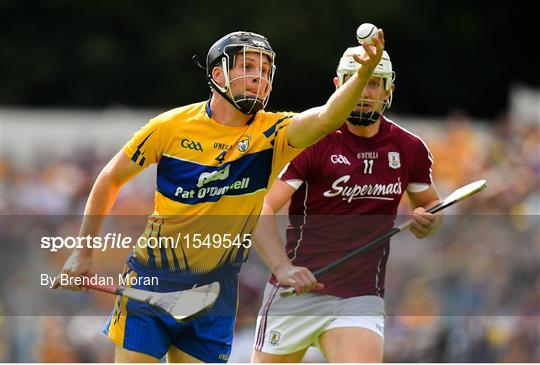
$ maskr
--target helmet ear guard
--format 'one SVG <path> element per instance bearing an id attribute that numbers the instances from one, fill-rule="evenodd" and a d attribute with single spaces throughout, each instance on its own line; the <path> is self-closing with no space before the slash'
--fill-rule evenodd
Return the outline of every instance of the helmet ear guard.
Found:
<path id="1" fill-rule="evenodd" d="M 276 67 L 275 64 L 275 53 L 272 49 L 268 41 L 264 36 L 254 33 L 241 31 L 228 34 L 213 44 L 207 55 L 206 62 L 207 78 L 211 87 L 242 113 L 253 115 L 265 107 L 268 102 Z M 270 66 L 269 74 L 267 80 L 262 74 L 262 67 L 259 67 L 259 75 L 247 75 L 244 68 L 244 75 L 233 79 L 230 78 L 230 71 L 234 66 L 236 56 L 243 53 L 245 59 L 246 53 L 259 53 L 259 61 L 261 66 L 265 55 L 269 58 Z M 255 77 L 260 79 L 256 97 L 246 95 L 245 90 L 243 95 L 233 96 L 231 88 L 232 81 L 242 80 L 246 83 L 246 79 Z M 224 86 L 219 85 L 212 77 L 212 69 L 217 66 L 222 67 L 224 78 Z M 269 84 L 262 91 L 261 85 L 263 80 Z M 261 91 L 266 92 L 266 95 L 261 95 Z"/>
<path id="2" fill-rule="evenodd" d="M 222 61 L 221 67 L 225 71 L 223 72 L 225 80 L 225 86 L 222 86 L 217 83 L 213 78 L 211 74 L 212 70 L 209 70 L 208 76 L 209 82 L 212 86 L 222 93 L 226 93 L 228 90 L 227 84 L 228 85 L 230 84 L 228 71 L 227 73 L 226 71 L 228 67 L 228 60 L 224 56 L 221 61 Z"/>

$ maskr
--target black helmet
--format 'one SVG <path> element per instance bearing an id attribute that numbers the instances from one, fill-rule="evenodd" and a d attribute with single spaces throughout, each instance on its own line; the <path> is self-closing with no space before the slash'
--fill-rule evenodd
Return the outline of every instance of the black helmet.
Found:
<path id="1" fill-rule="evenodd" d="M 235 107 L 245 114 L 254 114 L 265 107 L 269 99 L 270 89 L 264 98 L 259 98 L 259 89 L 256 97 L 246 95 L 240 96 L 233 96 L 230 90 L 229 70 L 234 67 L 235 55 L 240 52 L 252 52 L 259 53 L 261 60 L 264 54 L 269 58 L 271 65 L 270 71 L 268 77 L 269 86 L 271 90 L 273 78 L 275 71 L 275 53 L 272 49 L 267 39 L 263 36 L 255 33 L 242 31 L 238 31 L 229 34 L 221 38 L 210 47 L 206 59 L 206 64 L 207 76 L 211 86 Z M 212 77 L 212 69 L 216 66 L 222 66 L 225 74 L 225 86 L 218 85 Z M 263 78 L 262 73 L 258 77 Z"/>

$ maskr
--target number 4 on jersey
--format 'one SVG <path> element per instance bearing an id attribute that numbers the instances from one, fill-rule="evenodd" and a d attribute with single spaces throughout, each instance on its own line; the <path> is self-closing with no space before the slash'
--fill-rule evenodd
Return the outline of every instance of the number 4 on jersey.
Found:
<path id="1" fill-rule="evenodd" d="M 220 162 L 218 163 L 222 163 L 224 161 L 225 157 L 226 151 L 224 151 L 220 153 L 215 159 L 216 160 Z"/>

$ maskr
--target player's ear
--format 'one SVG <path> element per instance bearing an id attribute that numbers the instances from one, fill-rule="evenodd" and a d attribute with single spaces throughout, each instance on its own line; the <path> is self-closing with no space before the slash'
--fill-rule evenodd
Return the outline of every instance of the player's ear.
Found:
<path id="1" fill-rule="evenodd" d="M 338 82 L 339 82 L 337 77 L 334 77 L 333 79 L 333 83 L 336 89 L 338 88 Z"/>
<path id="2" fill-rule="evenodd" d="M 394 93 L 395 85 L 392 83 L 390 90 L 388 91 L 385 90 L 385 94 L 387 99 L 391 96 L 390 95 Z"/>
<path id="3" fill-rule="evenodd" d="M 222 67 L 218 66 L 215 66 L 212 70 L 212 78 L 215 82 L 221 86 L 223 86 L 224 82 L 223 70 Z"/>
<path id="4" fill-rule="evenodd" d="M 393 94 L 395 87 L 394 83 L 392 81 L 391 87 L 390 85 L 390 90 L 387 90 L 386 88 L 386 84 L 387 80 L 383 80 L 382 89 L 383 89 L 386 100 L 390 97 L 391 94 Z"/>

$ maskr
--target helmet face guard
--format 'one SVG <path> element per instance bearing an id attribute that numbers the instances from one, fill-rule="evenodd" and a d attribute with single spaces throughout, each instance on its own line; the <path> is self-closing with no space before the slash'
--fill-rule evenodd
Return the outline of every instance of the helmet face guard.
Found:
<path id="1" fill-rule="evenodd" d="M 266 38 L 255 33 L 245 32 L 236 32 L 228 35 L 217 41 L 210 49 L 207 56 L 207 76 L 211 87 L 215 90 L 242 113 L 252 115 L 256 113 L 267 105 L 272 87 L 273 79 L 275 72 L 275 55 Z M 246 67 L 247 54 L 257 55 L 258 73 L 249 73 Z M 219 85 L 212 77 L 212 69 L 217 66 L 221 66 L 223 70 L 224 80 L 224 85 Z M 244 68 L 242 74 L 231 79 L 231 71 L 240 60 Z M 233 95 L 231 87 L 232 83 L 243 83 L 242 92 L 237 95 Z M 258 79 L 256 92 L 248 92 L 247 84 L 254 79 Z M 268 74 L 263 74 L 262 65 L 266 58 L 270 66 Z"/>
<path id="2" fill-rule="evenodd" d="M 392 68 L 392 64 L 389 56 L 387 52 L 383 50 L 383 55 L 381 60 L 372 73 L 372 77 L 380 77 L 384 90 L 390 94 L 387 99 L 383 101 L 382 88 L 379 86 L 379 92 L 375 99 L 369 99 L 362 96 L 359 100 L 357 105 L 360 107 L 360 111 L 352 111 L 347 120 L 355 125 L 366 126 L 374 123 L 378 120 L 385 110 L 391 106 L 393 94 L 392 89 L 392 85 L 395 79 L 395 73 Z M 362 54 L 366 51 L 361 47 L 352 47 L 347 49 L 340 60 L 337 70 L 338 84 L 340 88 L 346 80 L 346 76 L 351 76 L 357 71 L 360 66 L 354 59 L 353 55 L 358 54 Z M 377 104 L 384 104 L 380 112 L 375 111 L 373 106 Z M 372 105 L 372 110 L 366 112 L 362 111 L 365 105 Z"/>

